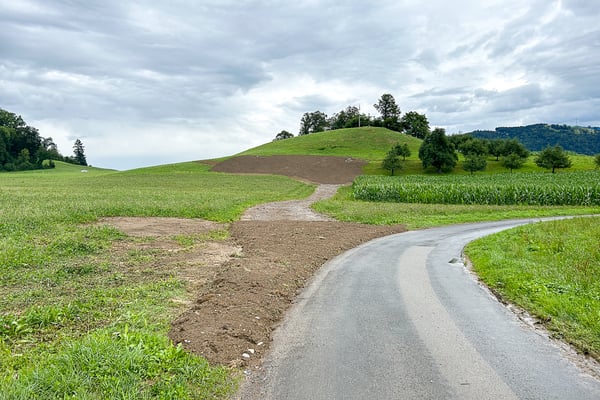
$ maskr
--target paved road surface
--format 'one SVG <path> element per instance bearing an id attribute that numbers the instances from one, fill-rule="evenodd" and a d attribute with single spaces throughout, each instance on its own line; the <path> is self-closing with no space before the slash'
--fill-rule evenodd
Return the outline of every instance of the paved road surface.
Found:
<path id="1" fill-rule="evenodd" d="M 461 251 L 466 243 L 478 237 L 517 225 L 524 221 L 465 225 L 409 232 L 375 240 L 344 254 L 326 265 L 298 301 L 278 331 L 258 384 L 248 385 L 239 393 L 243 399 L 345 399 L 600 399 L 600 383 L 577 368 L 547 339 L 527 327 L 481 288 L 466 272 L 461 261 Z"/>

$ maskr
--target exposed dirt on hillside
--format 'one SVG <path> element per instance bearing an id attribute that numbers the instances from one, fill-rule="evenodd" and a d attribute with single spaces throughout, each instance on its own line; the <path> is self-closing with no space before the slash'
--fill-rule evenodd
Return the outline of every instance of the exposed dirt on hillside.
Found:
<path id="1" fill-rule="evenodd" d="M 154 263 L 188 281 L 194 301 L 188 304 L 189 309 L 174 321 L 169 337 L 176 343 L 181 343 L 188 350 L 206 357 L 211 363 L 246 368 L 259 365 L 271 342 L 271 334 L 296 296 L 317 269 L 330 259 L 366 241 L 406 230 L 401 226 L 376 226 L 338 222 L 312 211 L 310 204 L 319 199 L 331 196 L 336 192 L 339 183 L 347 183 L 360 173 L 361 161 L 332 157 L 277 156 L 273 157 L 239 157 L 216 165 L 213 170 L 241 173 L 273 173 L 291 176 L 318 183 L 324 183 L 308 199 L 265 204 L 247 210 L 241 221 L 226 225 L 200 220 L 168 218 L 110 218 L 102 221 L 116 226 L 129 235 L 149 239 L 136 242 L 138 246 L 153 246 L 160 250 Z M 199 235 L 228 228 L 230 239 L 218 241 L 201 241 L 194 246 L 183 247 L 172 238 L 178 235 Z M 306 168 L 316 164 L 319 168 Z"/>
<path id="2" fill-rule="evenodd" d="M 242 173 L 271 174 L 282 175 L 317 183 L 326 184 L 344 184 L 351 183 L 355 177 L 361 174 L 366 161 L 347 157 L 314 156 L 294 155 L 287 156 L 276 155 L 272 156 L 243 156 L 231 158 L 217 164 L 211 170 L 217 172 Z"/>

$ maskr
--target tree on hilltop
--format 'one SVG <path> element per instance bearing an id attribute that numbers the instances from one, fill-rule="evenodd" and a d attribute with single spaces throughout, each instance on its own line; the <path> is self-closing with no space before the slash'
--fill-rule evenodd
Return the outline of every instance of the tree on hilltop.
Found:
<path id="1" fill-rule="evenodd" d="M 420 114 L 414 111 L 409 111 L 403 115 L 400 121 L 400 125 L 405 133 L 412 136 L 417 138 L 424 139 L 430 131 L 429 123 L 425 114 Z"/>
<path id="2" fill-rule="evenodd" d="M 289 138 L 293 138 L 294 136 L 293 134 L 285 130 L 283 130 L 277 134 L 274 140 L 275 141 L 287 139 Z"/>
<path id="3" fill-rule="evenodd" d="M 84 166 L 88 166 L 87 161 L 84 152 L 84 147 L 80 139 L 77 139 L 74 144 L 73 148 L 74 152 L 74 158 L 77 164 Z"/>
<path id="4" fill-rule="evenodd" d="M 328 124 L 327 115 L 322 112 L 317 110 L 316 112 L 305 113 L 301 119 L 301 124 L 299 134 L 299 136 L 306 135 L 311 133 L 320 132 L 324 131 Z"/>
<path id="5" fill-rule="evenodd" d="M 400 131 L 401 127 L 399 121 L 400 113 L 400 109 L 396 103 L 394 98 L 391 94 L 385 93 L 387 94 L 383 94 L 376 104 L 374 104 L 374 108 L 379 112 L 382 121 L 382 125 L 387 128 L 393 130 Z"/>

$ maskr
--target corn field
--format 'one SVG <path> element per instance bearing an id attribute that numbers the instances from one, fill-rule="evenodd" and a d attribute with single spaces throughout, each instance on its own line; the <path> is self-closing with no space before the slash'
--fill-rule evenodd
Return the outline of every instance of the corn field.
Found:
<path id="1" fill-rule="evenodd" d="M 572 205 L 591 206 L 600 205 L 600 173 L 593 171 L 580 171 L 578 172 L 564 172 L 559 174 L 539 173 L 515 173 L 511 174 L 428 176 L 421 175 L 393 177 L 389 176 L 360 176 L 352 183 L 353 195 L 356 200 L 386 202 L 444 204 L 515 205 L 539 205 L 543 206 L 564 205 Z"/>

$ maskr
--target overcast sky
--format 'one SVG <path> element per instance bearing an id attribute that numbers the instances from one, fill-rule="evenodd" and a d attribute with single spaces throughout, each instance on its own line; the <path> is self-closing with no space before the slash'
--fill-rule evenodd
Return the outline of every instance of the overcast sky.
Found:
<path id="1" fill-rule="evenodd" d="M 63 155 L 71 155 L 74 139 L 82 139 L 89 163 L 95 166 L 120 169 L 225 156 L 271 141 L 282 129 L 297 134 L 302 113 L 319 110 L 331 115 L 350 105 L 361 106 L 361 111 L 375 115 L 374 103 L 385 93 L 391 93 L 403 112 L 414 110 L 426 114 L 432 127 L 444 127 L 448 133 L 543 122 L 600 126 L 600 1 L 584 0 L 429 0 L 327 1 L 309 0 L 279 1 L 182 0 L 168 1 L 83 0 L 0 0 L 0 107 L 22 116 L 28 125 L 38 128 L 42 137 L 53 137 Z"/>

